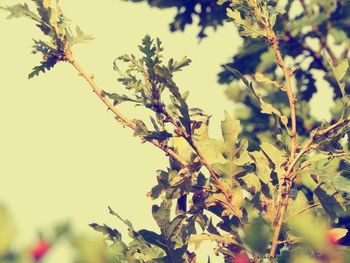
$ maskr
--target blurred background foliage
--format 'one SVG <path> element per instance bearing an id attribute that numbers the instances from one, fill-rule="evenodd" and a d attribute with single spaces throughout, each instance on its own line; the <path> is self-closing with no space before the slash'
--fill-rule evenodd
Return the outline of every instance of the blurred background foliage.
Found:
<path id="1" fill-rule="evenodd" d="M 16 238 L 16 230 L 15 221 L 10 214 L 6 206 L 0 205 L 0 263 L 25 263 L 46 262 L 54 262 L 56 258 L 52 258 L 52 254 L 60 253 L 60 247 L 63 247 L 64 250 L 70 250 L 71 257 L 69 262 L 76 263 L 110 263 L 115 262 L 105 242 L 98 236 L 75 233 L 67 222 L 55 225 L 43 231 L 39 231 L 36 239 L 33 239 L 31 243 L 23 245 L 23 244 L 18 245 Z M 56 259 L 62 259 L 59 255 Z"/>

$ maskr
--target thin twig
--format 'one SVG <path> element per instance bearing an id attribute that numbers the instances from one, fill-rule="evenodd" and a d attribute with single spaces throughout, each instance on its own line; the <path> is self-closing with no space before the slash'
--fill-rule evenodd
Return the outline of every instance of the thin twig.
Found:
<path id="1" fill-rule="evenodd" d="M 290 159 L 293 160 L 296 152 L 297 144 L 297 132 L 296 111 L 295 107 L 296 101 L 296 99 L 293 93 L 291 81 L 292 71 L 286 66 L 281 52 L 279 46 L 279 41 L 277 37 L 274 32 L 270 29 L 268 37 L 268 41 L 270 44 L 275 53 L 277 59 L 276 62 L 277 64 L 281 69 L 283 73 L 286 83 L 285 87 L 285 91 L 288 97 L 289 105 L 290 109 L 291 125 L 292 125 L 291 130 L 291 134 L 290 134 L 292 142 L 291 143 L 291 148 Z"/>
<path id="2" fill-rule="evenodd" d="M 324 129 L 316 132 L 313 135 L 302 149 L 298 154 L 289 167 L 286 173 L 289 178 L 289 180 L 293 181 L 296 177 L 298 173 L 296 173 L 291 176 L 291 172 L 298 161 L 302 158 L 304 154 L 312 150 L 312 146 L 317 139 L 326 135 L 335 129 L 336 129 L 349 123 L 350 121 L 350 115 L 349 117 L 341 119 L 340 119 L 335 123 Z"/>
<path id="3" fill-rule="evenodd" d="M 184 130 L 179 124 L 176 120 L 174 120 L 163 108 L 162 112 L 166 117 L 169 122 L 175 127 L 178 134 L 185 139 L 197 155 L 201 164 L 206 167 L 212 177 L 216 183 L 217 186 L 222 192 L 225 196 L 226 199 L 230 202 L 232 198 L 231 195 L 225 188 L 221 182 L 219 176 L 215 170 L 206 159 L 192 138 L 192 136 L 185 131 Z"/>
<path id="4" fill-rule="evenodd" d="M 116 119 L 124 125 L 134 130 L 136 129 L 136 124 L 116 109 L 112 102 L 107 98 L 103 92 L 97 85 L 94 80 L 92 76 L 86 72 L 74 58 L 72 53 L 68 50 L 66 53 L 66 59 L 79 73 L 89 84 L 93 91 L 115 116 Z M 189 143 L 196 153 L 200 159 L 200 162 L 207 168 L 211 175 L 214 179 L 216 183 L 218 188 L 222 191 L 228 201 L 231 201 L 231 196 L 226 190 L 222 184 L 217 174 L 199 150 L 188 136 L 184 137 Z M 172 149 L 161 144 L 157 140 L 152 140 L 148 141 L 155 146 L 162 150 L 168 155 L 178 162 L 184 167 L 188 167 L 189 164 L 186 162 L 175 152 Z M 172 118 L 172 122 L 178 129 L 179 127 L 176 122 Z"/>
<path id="5" fill-rule="evenodd" d="M 298 145 L 297 138 L 297 133 L 296 110 L 295 106 L 296 102 L 296 99 L 293 93 L 291 81 L 291 77 L 293 73 L 285 64 L 282 54 L 279 47 L 279 40 L 272 29 L 269 26 L 267 22 L 267 26 L 265 28 L 267 35 L 267 40 L 273 49 L 276 56 L 276 63 L 281 69 L 283 73 L 285 80 L 286 84 L 285 86 L 286 90 L 285 91 L 287 95 L 290 109 L 291 127 L 290 135 L 291 139 L 291 150 L 290 154 L 289 163 L 293 163 L 295 159 L 296 150 Z M 288 204 L 290 192 L 290 182 L 286 181 L 286 175 L 284 178 L 280 178 L 279 183 L 279 188 L 278 197 L 276 202 L 277 206 L 275 210 L 275 215 L 273 236 L 272 243 L 269 256 L 274 257 L 275 255 L 284 216 L 286 212 Z M 294 166 L 294 164 L 291 169 L 290 173 Z"/>
<path id="6" fill-rule="evenodd" d="M 114 115 L 117 121 L 121 122 L 123 125 L 128 127 L 135 131 L 136 125 L 134 121 L 129 119 L 124 115 L 116 109 L 112 102 L 107 98 L 103 92 L 97 85 L 94 81 L 92 75 L 88 74 L 80 65 L 74 58 L 71 52 L 67 51 L 66 54 L 66 59 L 79 73 L 79 75 L 83 77 L 89 84 L 93 91 L 108 108 Z M 157 140 L 153 139 L 154 140 L 149 140 L 149 142 L 163 151 L 179 163 L 184 167 L 188 167 L 188 163 L 183 160 L 179 155 L 170 148 L 159 143 Z"/>
<path id="7" fill-rule="evenodd" d="M 255 16 L 260 25 L 263 27 L 266 34 L 266 39 L 268 43 L 272 48 L 275 54 L 276 58 L 275 62 L 280 68 L 282 70 L 285 81 L 285 89 L 288 99 L 290 111 L 291 127 L 289 135 L 290 135 L 291 139 L 290 155 L 288 164 L 293 163 L 298 145 L 297 135 L 296 107 L 295 109 L 296 99 L 293 93 L 291 79 L 293 71 L 286 66 L 279 44 L 279 40 L 272 28 L 268 17 L 260 11 L 257 1 L 253 0 L 249 0 L 250 7 L 254 10 Z M 271 248 L 270 250 L 269 257 L 274 257 L 275 255 L 283 220 L 287 209 L 289 199 L 291 182 L 287 180 L 287 176 L 279 179 L 279 183 L 278 196 L 276 202 L 274 213 L 274 219 L 273 224 L 274 228 Z M 291 171 L 293 170 L 294 164 L 291 169 Z"/>
<path id="8" fill-rule="evenodd" d="M 337 122 L 322 130 L 318 131 L 314 133 L 306 144 L 300 151 L 291 163 L 288 168 L 286 172 L 285 179 L 289 185 L 292 183 L 298 174 L 296 173 L 292 173 L 295 166 L 300 159 L 308 152 L 312 150 L 312 146 L 316 140 L 326 135 L 335 129 L 336 129 L 349 123 L 350 121 L 350 116 L 346 118 L 338 120 Z M 289 197 L 289 191 L 287 191 L 281 205 L 278 220 L 275 229 L 273 237 L 273 241 L 272 246 L 270 252 L 270 257 L 275 257 L 276 249 L 278 244 L 278 240 L 281 228 L 283 223 L 283 219 L 287 208 Z"/>

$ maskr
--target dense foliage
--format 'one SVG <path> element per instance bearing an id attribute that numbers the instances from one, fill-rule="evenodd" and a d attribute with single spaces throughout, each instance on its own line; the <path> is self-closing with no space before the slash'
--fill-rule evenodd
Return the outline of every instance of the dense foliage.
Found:
<path id="1" fill-rule="evenodd" d="M 349 56 L 350 45 L 348 39 L 350 35 L 350 1 L 338 0 L 327 1 L 321 0 L 314 1 L 300 0 L 276 1 L 268 1 L 277 11 L 282 5 L 284 14 L 279 14 L 276 18 L 274 29 L 280 41 L 280 49 L 284 55 L 293 61 L 293 65 L 298 68 L 294 75 L 298 91 L 295 95 L 303 106 L 298 108 L 298 134 L 307 135 L 319 123 L 310 116 L 310 107 L 309 102 L 321 87 L 317 87 L 316 82 L 317 78 L 324 78 L 333 89 L 335 102 L 334 112 L 339 111 L 339 98 L 341 94 L 331 73 L 328 69 L 328 63 L 323 58 L 323 52 L 327 51 L 336 64 Z M 126 0 L 134 2 L 147 2 L 150 6 L 160 8 L 177 8 L 177 13 L 170 25 L 172 31 L 183 30 L 194 21 L 198 21 L 199 33 L 200 38 L 205 37 L 204 31 L 208 28 L 215 28 L 225 25 L 224 21 L 227 21 L 226 9 L 230 1 L 221 1 L 219 6 L 214 1 L 198 0 L 189 1 L 147 0 Z M 230 84 L 226 91 L 229 98 L 240 104 L 241 110 L 236 112 L 236 116 L 240 119 L 243 127 L 243 135 L 249 138 L 251 150 L 258 148 L 257 142 L 272 126 L 267 116 L 260 114 L 259 105 L 250 92 L 237 83 L 237 77 L 224 67 L 218 76 L 218 81 L 223 84 Z M 274 62 L 275 56 L 272 48 L 267 45 L 261 39 L 243 36 L 243 44 L 238 52 L 232 58 L 228 65 L 239 70 L 243 74 L 253 75 L 257 72 L 262 72 L 274 79 L 278 77 L 276 70 L 277 66 Z M 269 94 L 269 99 L 273 104 L 283 108 L 289 105 L 283 97 L 280 90 L 267 86 Z M 350 80 L 347 74 L 344 78 L 348 88 Z M 208 37 L 215 37 L 214 33 Z M 337 117 L 337 113 L 332 116 Z"/>
<path id="2" fill-rule="evenodd" d="M 213 139 L 207 134 L 211 116 L 196 107 L 191 107 L 185 102 L 190 93 L 181 91 L 172 77 L 191 63 L 187 57 L 177 60 L 164 58 L 162 42 L 147 35 L 139 46 L 140 55 L 126 54 L 117 58 L 114 67 L 119 76 L 118 80 L 126 91 L 104 91 L 97 86 L 92 75 L 88 74 L 74 58 L 71 45 L 93 39 L 83 34 L 79 26 L 74 36 L 57 2 L 48 0 L 33 0 L 37 7 L 37 12 L 32 12 L 25 3 L 3 8 L 10 12 L 10 17 L 26 16 L 33 20 L 48 39 L 35 41 L 34 51 L 43 53 L 43 61 L 28 77 L 52 68 L 59 61 L 69 62 L 88 83 L 99 98 L 110 110 L 117 121 L 133 130 L 134 135 L 164 151 L 169 159 L 169 166 L 157 172 L 157 185 L 150 191 L 149 196 L 160 201 L 160 205 L 152 206 L 152 214 L 159 227 L 159 232 L 134 229 L 131 222 L 122 218 L 110 208 L 110 212 L 128 226 L 131 243 L 123 240 L 119 231 L 106 225 L 91 224 L 94 229 L 103 233 L 110 244 L 116 262 L 196 262 L 196 253 L 190 245 L 198 246 L 205 241 L 214 241 L 218 245 L 214 252 L 228 262 L 350 262 L 350 249 L 339 245 L 346 242 L 349 217 L 349 203 L 350 183 L 347 169 L 350 158 L 347 144 L 350 126 L 348 87 L 349 11 L 349 1 L 315 1 L 311 4 L 305 1 L 219 0 L 218 7 L 211 1 L 200 1 L 200 9 L 208 13 L 201 27 L 221 24 L 227 18 L 237 26 L 244 40 L 242 49 L 221 75 L 221 82 L 232 82 L 228 92 L 233 100 L 243 104 L 241 113 L 236 115 L 241 121 L 235 120 L 227 111 L 221 125 L 222 139 Z M 332 121 L 319 123 L 310 114 L 310 100 L 317 91 L 315 70 L 323 72 L 325 78 L 334 89 L 335 107 L 332 111 Z M 161 7 L 178 6 L 180 12 L 198 13 L 195 1 L 149 1 Z M 120 103 L 129 103 L 145 108 L 143 119 L 130 119 L 117 110 Z M 183 28 L 188 21 L 178 16 L 173 28 Z M 299 15 L 292 11 L 297 3 L 303 8 Z M 217 258 L 209 258 L 207 262 L 218 262 Z M 340 52 L 333 52 L 334 45 Z"/>

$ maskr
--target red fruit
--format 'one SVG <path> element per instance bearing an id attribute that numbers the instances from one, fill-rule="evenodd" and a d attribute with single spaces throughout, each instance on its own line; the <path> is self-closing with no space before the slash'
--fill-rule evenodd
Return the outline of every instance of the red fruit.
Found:
<path id="1" fill-rule="evenodd" d="M 36 260 L 37 261 L 43 258 L 50 248 L 50 244 L 46 241 L 42 239 L 40 239 L 37 243 L 31 250 L 31 254 L 32 258 Z"/>
<path id="2" fill-rule="evenodd" d="M 250 260 L 248 256 L 246 255 L 248 254 L 242 253 L 239 254 L 232 259 L 232 263 L 250 263 Z"/>
<path id="3" fill-rule="evenodd" d="M 347 229 L 339 228 L 333 228 L 326 231 L 326 240 L 332 245 L 338 245 L 341 238 L 342 238 L 346 235 L 348 231 Z"/>

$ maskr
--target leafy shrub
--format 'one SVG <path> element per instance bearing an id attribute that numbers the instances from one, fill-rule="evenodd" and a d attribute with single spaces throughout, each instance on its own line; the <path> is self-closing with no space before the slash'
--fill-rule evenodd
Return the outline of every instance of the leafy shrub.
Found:
<path id="1" fill-rule="evenodd" d="M 217 245 L 215 252 L 229 262 L 349 262 L 349 249 L 338 245 L 346 243 L 349 214 L 349 182 L 347 168 L 350 160 L 347 144 L 349 134 L 348 59 L 349 46 L 348 35 L 347 1 L 315 1 L 312 5 L 302 1 L 288 1 L 283 4 L 279 1 L 247 0 L 218 0 L 219 10 L 226 10 L 227 18 L 237 26 L 244 40 L 243 48 L 221 75 L 220 82 L 233 82 L 227 93 L 236 101 L 242 102 L 249 111 L 241 121 L 235 120 L 227 111 L 221 125 L 222 139 L 211 138 L 208 133 L 210 115 L 195 107 L 187 105 L 188 92 L 182 92 L 174 81 L 173 76 L 191 63 L 187 57 L 177 60 L 164 58 L 161 41 L 147 35 L 139 46 L 140 56 L 126 54 L 117 58 L 114 67 L 119 75 L 118 81 L 127 89 L 125 94 L 100 89 L 92 76 L 86 72 L 74 57 L 71 46 L 93 39 L 79 28 L 73 33 L 57 2 L 48 0 L 34 0 L 38 12 L 31 11 L 26 3 L 2 8 L 10 12 L 10 17 L 30 17 L 47 38 L 34 41 L 34 53 L 42 53 L 43 61 L 30 72 L 30 78 L 52 68 L 60 61 L 68 62 L 83 77 L 120 124 L 131 129 L 134 135 L 164 151 L 169 159 L 169 166 L 157 172 L 158 184 L 151 189 L 149 196 L 162 202 L 152 206 L 152 214 L 160 229 L 158 233 L 144 229 L 136 231 L 130 221 L 123 219 L 110 208 L 110 212 L 128 226 L 131 242 L 125 242 L 119 231 L 106 225 L 92 224 L 93 229 L 103 233 L 110 243 L 116 262 L 196 262 L 196 254 L 189 245 L 199 246 L 204 241 L 215 241 Z M 327 80 L 335 90 L 336 107 L 330 122 L 317 122 L 310 114 L 310 100 L 317 90 L 313 69 L 324 71 Z M 120 103 L 129 103 L 145 108 L 145 118 L 131 120 L 117 109 Z M 335 55 L 328 39 L 332 37 L 336 45 L 343 42 L 341 55 Z M 293 17 L 293 4 L 299 2 L 304 12 Z M 159 2 L 160 7 L 174 6 L 175 1 Z M 319 41 L 317 47 L 309 45 L 309 38 Z M 126 69 L 121 69 L 120 64 L 124 64 Z"/>

